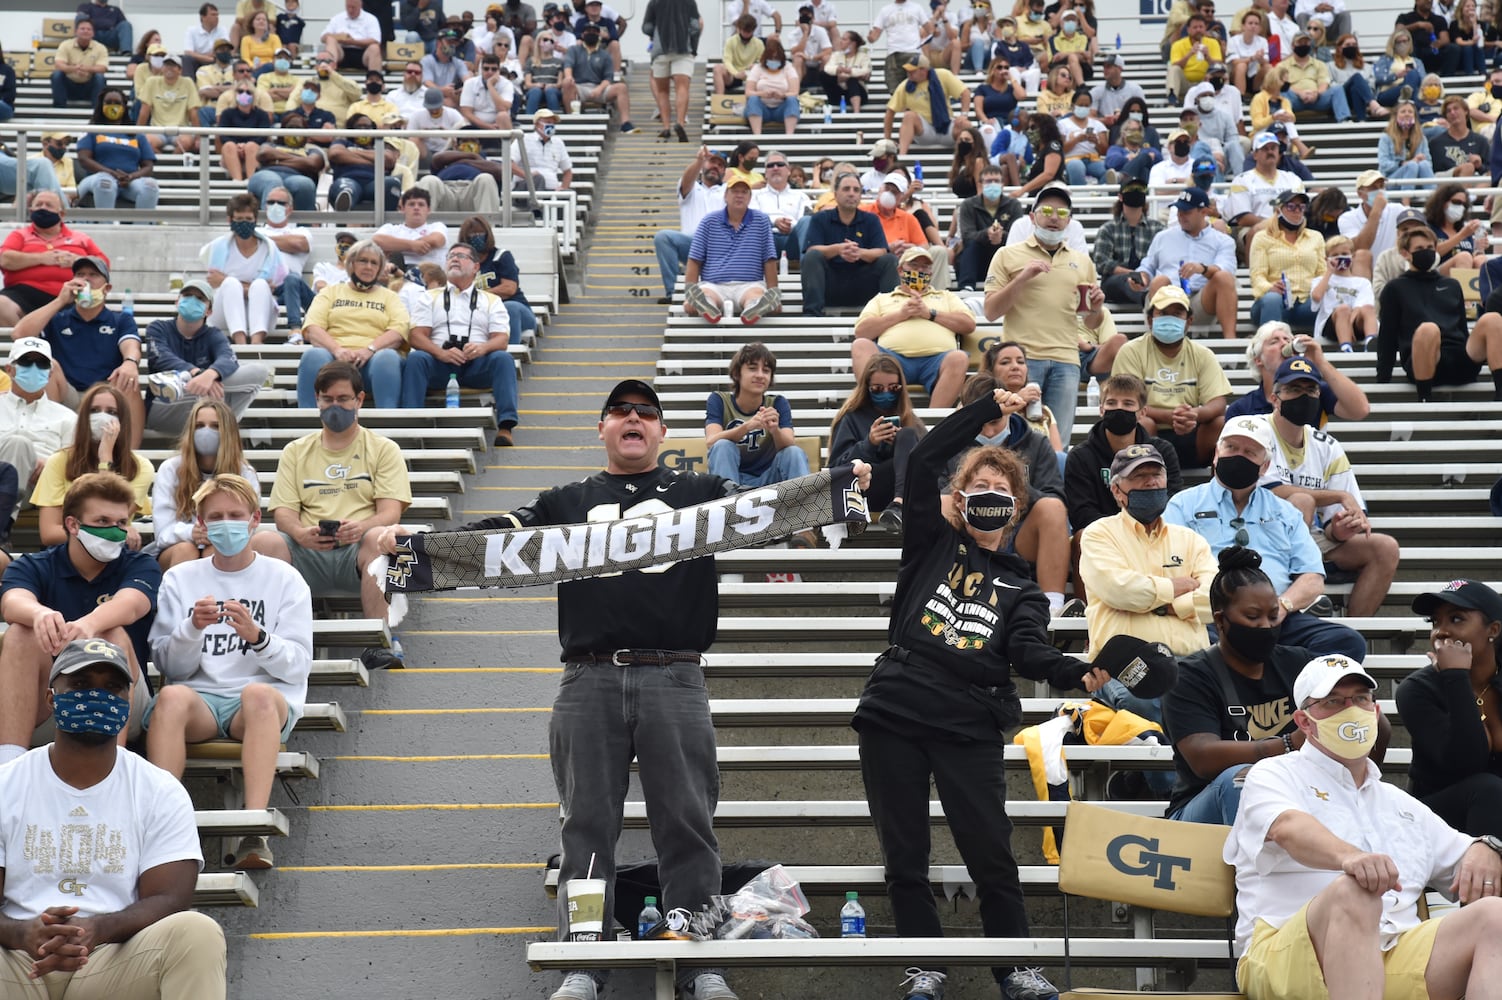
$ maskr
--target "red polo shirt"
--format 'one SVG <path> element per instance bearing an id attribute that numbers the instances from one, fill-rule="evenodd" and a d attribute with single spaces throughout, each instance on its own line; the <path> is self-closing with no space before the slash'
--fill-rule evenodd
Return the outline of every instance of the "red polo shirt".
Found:
<path id="1" fill-rule="evenodd" d="M 0 245 L 0 252 L 9 251 L 34 254 L 55 250 L 64 250 L 76 256 L 100 256 L 108 262 L 108 258 L 91 238 L 73 231 L 63 224 L 55 237 L 48 239 L 38 237 L 35 225 L 29 224 L 12 231 Z M 71 263 L 63 266 L 41 265 L 14 270 L 0 268 L 6 286 L 28 285 L 55 296 L 73 275 Z"/>

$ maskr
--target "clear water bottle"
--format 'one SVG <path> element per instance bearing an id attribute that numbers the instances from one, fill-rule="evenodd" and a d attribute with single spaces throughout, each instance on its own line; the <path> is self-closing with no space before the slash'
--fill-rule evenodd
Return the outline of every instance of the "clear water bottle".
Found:
<path id="1" fill-rule="evenodd" d="M 847 100 L 845 96 L 841 96 L 839 111 L 842 116 L 847 113 Z"/>
<path id="2" fill-rule="evenodd" d="M 866 917 L 864 909 L 858 901 L 858 893 L 854 891 L 847 891 L 845 904 L 841 910 L 841 938 L 864 938 L 866 934 Z"/>
<path id="3" fill-rule="evenodd" d="M 134 297 L 131 289 L 127 288 L 124 293 L 121 309 L 123 314 L 133 317 L 134 311 Z"/>
<path id="4" fill-rule="evenodd" d="M 445 404 L 446 408 L 455 409 L 459 408 L 460 402 L 460 389 L 457 374 L 451 374 L 448 380 L 445 397 Z"/>
<path id="5" fill-rule="evenodd" d="M 1115 37 L 1115 47 L 1117 51 L 1121 50 L 1122 46 L 1122 38 L 1120 33 L 1118 32 Z"/>
<path id="6" fill-rule="evenodd" d="M 1093 410 L 1098 409 L 1100 403 L 1101 393 L 1098 377 L 1092 376 L 1087 386 L 1087 406 Z"/>
<path id="7" fill-rule="evenodd" d="M 779 256 L 778 273 L 780 278 L 786 278 L 789 274 L 789 263 L 786 251 L 783 251 Z"/>
<path id="8" fill-rule="evenodd" d="M 638 933 L 636 937 L 640 940 L 646 939 L 649 932 L 654 926 L 662 920 L 662 915 L 657 906 L 657 896 L 647 896 L 644 901 L 645 905 L 638 915 L 637 924 Z"/>
<path id="9" fill-rule="evenodd" d="M 824 106 L 823 115 L 823 124 L 827 126 L 832 124 L 832 109 L 830 104 L 826 101 Z"/>

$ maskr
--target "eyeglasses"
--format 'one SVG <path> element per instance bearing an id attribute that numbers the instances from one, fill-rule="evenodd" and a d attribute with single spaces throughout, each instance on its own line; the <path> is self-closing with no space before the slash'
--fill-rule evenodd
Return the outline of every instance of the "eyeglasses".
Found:
<path id="1" fill-rule="evenodd" d="M 1040 206 L 1034 210 L 1039 215 L 1044 218 L 1066 220 L 1070 219 L 1072 212 L 1070 208 L 1057 207 L 1051 206 Z"/>
<path id="2" fill-rule="evenodd" d="M 317 403 L 322 407 L 335 406 L 343 408 L 347 408 L 357 401 L 357 397 L 352 395 L 348 395 L 336 397 L 321 394 L 317 396 Z"/>
<path id="3" fill-rule="evenodd" d="M 900 392 L 903 388 L 902 383 L 876 384 L 867 384 L 868 392 L 872 393 L 891 392 Z"/>
<path id="4" fill-rule="evenodd" d="M 1307 206 L 1303 202 L 1295 201 L 1290 201 L 1281 206 L 1281 210 L 1294 212 L 1301 215 L 1307 211 Z"/>
<path id="5" fill-rule="evenodd" d="M 1246 523 L 1244 518 L 1239 517 L 1228 521 L 1229 525 L 1237 531 L 1234 539 L 1234 543 L 1239 546 L 1246 546 L 1249 542 L 1249 534 L 1245 526 Z"/>
<path id="6" fill-rule="evenodd" d="M 274 199 L 269 199 L 264 203 L 267 205 L 277 205 L 288 206 L 292 203 L 286 200 Z"/>
<path id="7" fill-rule="evenodd" d="M 1314 701 L 1307 707 L 1313 707 L 1317 706 L 1327 711 L 1338 712 L 1350 705 L 1369 710 L 1375 707 L 1376 699 L 1371 693 L 1360 693 L 1348 696 L 1333 695 Z"/>
<path id="8" fill-rule="evenodd" d="M 629 402 L 608 404 L 605 411 L 607 415 L 624 419 L 634 413 L 642 420 L 648 422 L 655 422 L 661 419 L 662 411 L 657 407 L 648 404 Z"/>

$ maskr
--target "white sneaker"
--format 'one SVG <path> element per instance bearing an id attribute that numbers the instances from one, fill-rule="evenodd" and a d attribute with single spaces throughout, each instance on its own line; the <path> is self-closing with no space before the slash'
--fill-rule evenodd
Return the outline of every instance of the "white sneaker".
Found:
<path id="1" fill-rule="evenodd" d="M 154 372 L 142 377 L 141 381 L 149 394 L 164 401 L 174 401 L 186 394 L 187 373 L 175 372 Z"/>
<path id="2" fill-rule="evenodd" d="M 695 1000 L 739 1000 L 738 996 L 729 987 L 722 975 L 715 973 L 703 973 L 695 977 L 687 989 L 683 991 L 683 996 Z"/>
<path id="3" fill-rule="evenodd" d="M 583 972 L 570 972 L 566 976 L 559 989 L 552 994 L 550 1000 L 598 1000 L 598 984 L 592 976 Z"/>

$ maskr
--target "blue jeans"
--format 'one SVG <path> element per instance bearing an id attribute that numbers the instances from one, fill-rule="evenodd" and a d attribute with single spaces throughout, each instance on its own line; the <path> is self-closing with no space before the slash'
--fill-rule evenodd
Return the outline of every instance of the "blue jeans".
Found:
<path id="1" fill-rule="evenodd" d="M 988 63 L 987 57 L 989 50 L 990 39 L 981 33 L 975 32 L 969 50 L 969 57 L 972 69 L 976 72 L 981 72 L 985 70 Z"/>
<path id="2" fill-rule="evenodd" d="M 1116 710 L 1128 711 L 1146 720 L 1162 724 L 1162 711 L 1159 698 L 1145 699 L 1132 694 L 1128 688 L 1118 680 L 1113 679 L 1095 692 L 1095 698 Z M 1166 798 L 1171 794 L 1176 778 L 1175 771 L 1147 770 L 1143 772 L 1147 785 L 1154 793 Z"/>
<path id="3" fill-rule="evenodd" d="M 1395 180 L 1404 179 L 1417 179 L 1432 178 L 1434 174 L 1431 161 L 1427 160 L 1421 161 L 1410 161 L 1402 164 L 1389 175 L 1389 179 Z"/>
<path id="4" fill-rule="evenodd" d="M 533 115 L 546 102 L 547 107 L 556 112 L 562 112 L 562 94 L 561 87 L 555 86 L 534 86 L 527 91 L 525 105 L 526 114 Z"/>
<path id="5" fill-rule="evenodd" d="M 516 426 L 518 419 L 515 363 L 504 349 L 494 351 L 460 366 L 446 364 L 428 352 L 415 349 L 407 357 L 401 376 L 401 407 L 406 408 L 424 407 L 427 391 L 447 386 L 449 376 L 457 373 L 461 387 L 491 389 L 498 426 L 505 428 Z"/>
<path id="6" fill-rule="evenodd" d="M 1271 321 L 1281 321 L 1298 330 L 1313 330 L 1315 315 L 1309 300 L 1296 300 L 1291 308 L 1286 305 L 1283 292 L 1269 291 L 1253 302 L 1251 309 L 1251 321 L 1254 329 L 1263 323 Z"/>
<path id="7" fill-rule="evenodd" d="M 681 270 L 686 264 L 692 237 L 676 230 L 659 230 L 654 237 L 654 247 L 665 296 L 671 297 Z"/>
<path id="8" fill-rule="evenodd" d="M 347 176 L 334 178 L 328 193 L 329 205 L 333 205 L 339 192 L 346 190 L 350 192 L 353 205 L 357 207 L 367 201 L 373 204 L 375 195 L 374 181 L 366 182 Z M 385 206 L 388 211 L 396 210 L 400 193 L 400 181 L 388 174 L 385 178 L 386 197 Z"/>
<path id="9" fill-rule="evenodd" d="M 748 488 L 766 486 L 809 475 L 809 469 L 806 452 L 796 445 L 780 449 L 776 454 L 772 463 L 759 474 L 747 474 L 740 470 L 740 451 L 736 443 L 727 439 L 721 439 L 709 447 L 707 466 L 709 472 Z"/>
<path id="10" fill-rule="evenodd" d="M 1225 769 L 1193 798 L 1168 818 L 1185 822 L 1231 825 L 1235 821 L 1245 777 L 1238 777 L 1252 765 L 1243 763 L 1233 765 Z"/>
<path id="11" fill-rule="evenodd" d="M 1080 365 L 1075 363 L 1028 359 L 1027 363 L 1029 380 L 1038 384 L 1042 392 L 1042 402 L 1052 411 L 1059 429 L 1061 442 L 1069 442 L 1079 397 Z"/>
<path id="12" fill-rule="evenodd" d="M 54 71 L 50 78 L 52 106 L 60 108 L 66 106 L 71 101 L 84 102 L 92 106 L 104 88 L 104 76 L 99 74 L 91 74 L 90 79 L 83 83 L 76 83 L 69 79 L 62 71 Z"/>
<path id="13" fill-rule="evenodd" d="M 1363 74 L 1357 73 L 1344 84 L 1345 94 L 1354 119 L 1358 121 L 1366 121 L 1368 114 L 1368 105 L 1376 98 L 1369 82 Z"/>
<path id="14" fill-rule="evenodd" d="M 1410 87 L 1412 94 L 1416 95 L 1420 88 L 1423 76 L 1415 69 L 1409 69 L 1402 78 L 1376 91 L 1376 99 L 1382 106 L 1390 108 L 1395 107 L 1401 96 L 1401 91 L 1404 86 Z"/>
<path id="15" fill-rule="evenodd" d="M 799 105 L 796 96 L 789 96 L 779 104 L 771 105 L 766 104 L 758 96 L 748 96 L 746 103 L 746 114 L 748 118 L 761 118 L 765 121 L 780 122 L 790 118 L 796 120 L 799 116 Z"/>
<path id="16" fill-rule="evenodd" d="M 508 314 L 508 322 L 510 333 L 510 343 L 521 343 L 523 332 L 535 332 L 537 328 L 537 320 L 535 315 L 528 305 L 514 300 L 504 300 L 503 304 Z"/>
<path id="17" fill-rule="evenodd" d="M 96 29 L 94 39 L 112 52 L 128 54 L 133 51 L 134 43 L 133 27 L 129 21 L 122 20 L 116 27 L 108 29 Z"/>
<path id="18" fill-rule="evenodd" d="M 286 328 L 290 331 L 301 331 L 304 314 L 313 302 L 314 294 L 306 282 L 301 273 L 288 273 L 283 283 L 277 291 L 278 300 L 286 310 Z"/>
<path id="19" fill-rule="evenodd" d="M 403 361 L 395 350 L 388 348 L 377 351 L 361 369 L 371 405 L 382 407 L 400 407 Z M 315 382 L 319 370 L 334 359 L 331 351 L 311 345 L 306 347 L 298 368 L 297 383 L 298 406 L 304 408 L 316 408 Z"/>
<path id="20" fill-rule="evenodd" d="M 264 207 L 265 199 L 270 192 L 278 187 L 286 189 L 292 198 L 294 208 L 299 211 L 316 211 L 316 182 L 308 177 L 285 168 L 260 168 L 247 182 L 247 189 Z"/>
<path id="21" fill-rule="evenodd" d="M 215 109 L 213 105 L 201 106 L 197 111 L 198 122 L 200 127 L 207 128 L 213 127 L 217 121 L 217 117 Z"/>
<path id="22" fill-rule="evenodd" d="M 156 207 L 161 194 L 157 182 L 151 177 L 136 178 L 121 188 L 118 181 L 110 174 L 96 173 L 88 176 L 78 183 L 77 190 L 80 201 L 87 195 L 92 195 L 94 206 L 100 209 L 112 209 L 116 207 L 117 199 L 122 196 L 138 210 L 150 210 Z"/>
<path id="23" fill-rule="evenodd" d="M 1104 160 L 1087 160 L 1079 158 L 1065 159 L 1065 167 L 1068 184 L 1076 186 L 1086 184 L 1086 177 L 1101 181 L 1104 177 L 1106 169 Z"/>
<path id="24" fill-rule="evenodd" d="M 1348 120 L 1351 115 L 1345 92 L 1342 88 L 1329 87 L 1312 102 L 1306 102 L 1291 91 L 1286 92 L 1293 111 L 1313 110 L 1329 112 L 1337 123 Z"/>
<path id="25" fill-rule="evenodd" d="M 652 818 L 651 836 L 662 878 L 662 905 L 696 911 L 721 891 L 721 860 L 712 820 L 720 789 L 715 738 L 701 666 L 692 664 L 650 665 L 620 667 L 572 662 L 565 666 L 549 723 L 550 761 L 561 808 L 559 887 L 589 871 L 606 883 L 605 915 L 614 913 L 616 852 L 633 756 L 638 761 L 641 792 Z M 564 891 L 558 893 L 559 939 L 568 939 L 568 902 Z M 679 973 L 680 986 L 705 970 L 689 969 Z"/>
<path id="26" fill-rule="evenodd" d="M 14 109 L 12 105 L 0 99 L 0 121 L 7 120 L 13 117 Z"/>
<path id="27" fill-rule="evenodd" d="M 47 190 L 61 195 L 61 190 L 54 171 L 46 156 L 38 152 L 34 152 L 26 159 L 26 175 L 28 191 Z M 17 159 L 5 152 L 0 151 L 0 194 L 13 197 L 17 194 Z"/>

